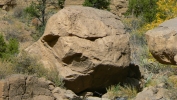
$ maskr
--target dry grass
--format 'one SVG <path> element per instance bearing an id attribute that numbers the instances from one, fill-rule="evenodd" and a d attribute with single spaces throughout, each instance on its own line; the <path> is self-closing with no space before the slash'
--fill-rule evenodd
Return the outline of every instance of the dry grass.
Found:
<path id="1" fill-rule="evenodd" d="M 119 84 L 115 86 L 110 86 L 107 90 L 108 97 L 111 99 L 114 99 L 116 97 L 125 97 L 129 99 L 134 98 L 136 96 L 137 92 L 137 90 L 133 87 L 128 85 L 120 86 Z"/>
<path id="2" fill-rule="evenodd" d="M 2 79 L 9 75 L 16 73 L 14 71 L 14 67 L 11 65 L 13 64 L 7 61 L 4 61 L 0 60 L 0 79 Z"/>

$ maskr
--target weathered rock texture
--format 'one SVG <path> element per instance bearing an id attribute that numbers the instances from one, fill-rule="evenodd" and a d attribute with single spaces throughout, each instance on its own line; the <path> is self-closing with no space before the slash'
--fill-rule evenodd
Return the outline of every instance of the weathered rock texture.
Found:
<path id="1" fill-rule="evenodd" d="M 150 51 L 154 57 L 155 58 L 161 63 L 166 64 L 171 64 L 176 65 L 177 63 L 177 27 L 176 29 L 177 25 L 177 18 L 176 18 L 166 21 L 158 26 L 158 27 L 152 30 L 150 30 L 145 34 L 146 36 L 147 41 L 149 48 Z"/>
<path id="2" fill-rule="evenodd" d="M 70 90 L 66 90 L 62 89 L 59 87 L 55 87 L 55 86 L 52 82 L 47 80 L 44 78 L 39 78 L 35 76 L 30 76 L 18 74 L 17 74 L 10 76 L 4 80 L 0 80 L 0 100 L 81 100 L 79 97 Z"/>
<path id="3" fill-rule="evenodd" d="M 126 14 L 126 12 L 128 9 L 128 0 L 111 0 L 110 8 L 111 10 L 110 11 L 115 14 L 119 16 L 122 16 L 125 12 Z"/>
<path id="4" fill-rule="evenodd" d="M 168 90 L 163 88 L 148 87 L 147 87 L 145 88 L 144 88 L 142 92 L 138 93 L 134 100 L 170 100 L 166 95 L 166 94 Z"/>
<path id="5" fill-rule="evenodd" d="M 14 7 L 17 3 L 16 4 L 16 0 L 0 0 L 0 8 L 2 8 L 4 10 L 9 10 L 9 9 Z"/>
<path id="6" fill-rule="evenodd" d="M 128 7 L 128 0 L 110 0 L 110 8 L 111 10 L 109 11 L 119 16 L 123 16 L 121 15 L 123 14 L 127 11 Z M 65 7 L 73 5 L 71 6 L 75 5 L 78 6 L 82 6 L 85 0 L 65 0 Z"/>
<path id="7" fill-rule="evenodd" d="M 48 20 L 44 34 L 40 39 L 40 40 L 33 44 L 33 45 L 26 49 L 30 54 L 35 54 L 42 58 L 41 60 L 45 67 L 53 68 L 56 67 L 61 75 L 64 79 L 66 87 L 72 90 L 77 93 L 86 90 L 91 90 L 100 89 L 110 85 L 115 84 L 124 80 L 128 73 L 127 68 L 126 68 L 129 64 L 130 60 L 129 39 L 129 35 L 125 33 L 124 26 L 116 15 L 114 15 L 109 12 L 88 7 L 78 7 L 67 7 L 60 11 L 54 15 Z"/>
<path id="8" fill-rule="evenodd" d="M 68 7 L 66 6 L 71 6 L 75 5 L 76 6 L 80 6 L 78 5 L 82 6 L 85 0 L 65 0 L 65 6 Z"/>
<path id="9" fill-rule="evenodd" d="M 52 94 L 52 91 L 48 88 L 52 86 L 54 87 L 53 83 L 42 78 L 37 79 L 39 78 L 32 76 L 18 75 L 14 75 L 4 80 L 1 80 L 0 83 L 0 100 L 54 100 L 54 98 Z"/>

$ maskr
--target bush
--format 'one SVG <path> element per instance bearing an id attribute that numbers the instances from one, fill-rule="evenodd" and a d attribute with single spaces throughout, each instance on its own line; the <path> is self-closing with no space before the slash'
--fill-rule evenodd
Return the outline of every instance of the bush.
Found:
<path id="1" fill-rule="evenodd" d="M 12 63 L 14 64 L 15 71 L 16 73 L 27 74 L 37 74 L 39 76 L 44 76 L 46 72 L 46 70 L 42 68 L 40 63 L 38 63 L 36 58 L 29 55 L 24 51 L 22 51 L 20 55 L 16 58 L 15 57 Z"/>
<path id="2" fill-rule="evenodd" d="M 14 68 L 12 64 L 13 63 L 11 63 L 8 61 L 4 61 L 0 60 L 0 79 L 2 79 L 9 75 L 16 73 L 14 72 Z"/>
<path id="3" fill-rule="evenodd" d="M 21 18 L 23 14 L 24 9 L 21 7 L 18 7 L 14 8 L 14 10 L 13 15 L 17 18 Z"/>
<path id="4" fill-rule="evenodd" d="M 58 0 L 58 5 L 61 9 L 65 7 L 64 6 L 65 0 Z"/>
<path id="5" fill-rule="evenodd" d="M 156 7 L 157 9 L 157 4 L 155 3 L 159 0 L 129 0 L 129 4 L 127 14 L 130 15 L 135 15 L 137 17 L 141 15 L 142 17 L 143 15 L 144 20 L 147 22 L 151 22 L 155 20 L 155 16 L 157 11 Z"/>
<path id="6" fill-rule="evenodd" d="M 58 69 L 53 69 L 50 71 L 48 71 L 48 75 L 47 73 L 46 78 L 54 83 L 55 83 L 55 85 L 59 87 L 59 86 L 63 88 L 64 88 L 64 85 L 63 78 L 59 76 L 59 74 L 57 70 Z"/>
<path id="7" fill-rule="evenodd" d="M 17 40 L 15 39 L 10 39 L 8 43 L 6 43 L 2 34 L 0 34 L 0 58 L 3 59 L 8 59 L 13 56 L 17 55 L 19 51 L 18 48 L 19 48 L 19 44 Z"/>
<path id="8" fill-rule="evenodd" d="M 44 67 L 39 61 L 38 63 L 38 59 L 36 57 L 28 55 L 28 53 L 24 51 L 22 51 L 20 55 L 16 58 L 15 57 L 12 63 L 14 64 L 14 69 L 15 73 L 26 74 L 30 75 L 34 75 L 34 74 L 38 76 L 39 77 L 44 77 L 49 80 L 55 83 L 56 86 L 60 86 L 63 87 L 64 85 L 62 78 L 59 77 L 59 73 L 58 73 L 57 69 L 53 69 L 49 70 L 45 68 Z"/>
<path id="9" fill-rule="evenodd" d="M 84 4 L 82 5 L 84 6 L 95 7 L 93 8 L 103 9 L 110 10 L 109 6 L 110 4 L 110 0 L 85 0 Z"/>
<path id="10" fill-rule="evenodd" d="M 0 58 L 3 58 L 3 56 L 6 51 L 7 46 L 3 36 L 4 35 L 0 34 Z"/>
<path id="11" fill-rule="evenodd" d="M 37 41 L 43 34 L 45 29 L 45 25 L 43 26 L 37 26 L 36 29 L 37 30 L 36 33 L 31 34 L 31 37 L 35 40 Z"/>

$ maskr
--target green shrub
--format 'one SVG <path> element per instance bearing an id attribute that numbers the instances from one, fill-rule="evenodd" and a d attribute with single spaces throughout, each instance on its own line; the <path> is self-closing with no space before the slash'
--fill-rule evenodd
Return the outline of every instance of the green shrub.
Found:
<path id="1" fill-rule="evenodd" d="M 110 10 L 109 4 L 110 6 L 110 0 L 85 0 L 84 4 L 82 5 L 84 6 L 95 7 L 93 8 L 103 9 Z"/>
<path id="2" fill-rule="evenodd" d="M 1 33 L 0 35 L 0 58 L 3 58 L 3 56 L 6 51 L 7 46 L 5 40 L 4 41 L 4 37 Z"/>
<path id="3" fill-rule="evenodd" d="M 64 6 L 65 0 L 58 0 L 58 4 L 59 8 L 62 8 L 60 9 L 64 8 Z"/>
<path id="4" fill-rule="evenodd" d="M 5 51 L 9 54 L 13 55 L 17 55 L 19 52 L 19 42 L 15 39 L 10 39 L 8 44 L 7 47 L 7 51 Z"/>
<path id="5" fill-rule="evenodd" d="M 19 51 L 18 48 L 19 50 L 19 44 L 17 40 L 15 39 L 10 39 L 8 43 L 6 43 L 2 34 L 0 34 L 0 58 L 3 59 L 8 59 L 13 56 L 17 55 Z"/>
<path id="6" fill-rule="evenodd" d="M 137 17 L 141 15 L 143 16 L 143 17 L 146 22 L 151 22 L 155 20 L 155 18 L 157 10 L 156 7 L 157 9 L 157 4 L 155 3 L 159 0 L 129 0 L 129 4 L 127 14 L 130 15 L 135 15 Z"/>

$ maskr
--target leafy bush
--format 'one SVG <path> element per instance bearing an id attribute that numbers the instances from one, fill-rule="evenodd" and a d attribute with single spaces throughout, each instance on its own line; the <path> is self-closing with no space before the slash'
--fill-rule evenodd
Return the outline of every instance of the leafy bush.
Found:
<path id="1" fill-rule="evenodd" d="M 95 7 L 93 8 L 103 9 L 110 10 L 109 6 L 110 4 L 110 0 L 85 0 L 84 4 L 82 5 L 84 6 Z"/>
<path id="2" fill-rule="evenodd" d="M 61 9 L 65 7 L 64 6 L 65 0 L 58 0 L 58 5 Z"/>
<path id="3" fill-rule="evenodd" d="M 2 34 L 0 34 L 0 58 L 3 59 L 8 59 L 12 56 L 14 56 L 18 54 L 19 50 L 18 51 L 19 47 L 19 44 L 17 40 L 15 39 L 10 39 L 8 43 L 6 43 Z"/>

